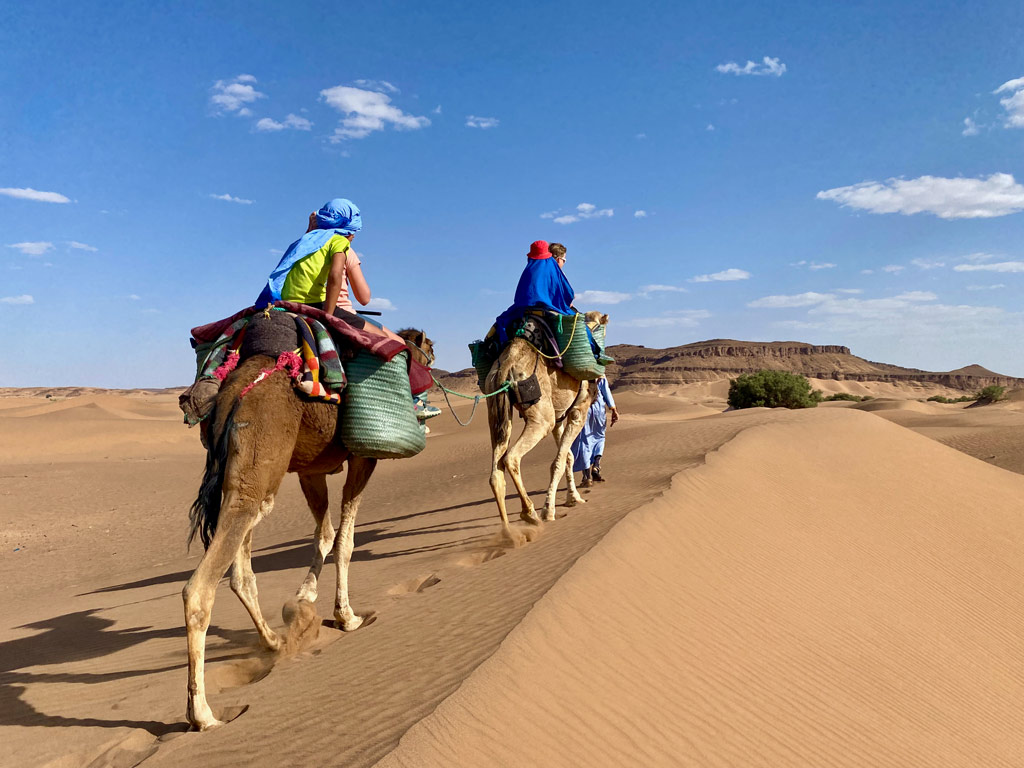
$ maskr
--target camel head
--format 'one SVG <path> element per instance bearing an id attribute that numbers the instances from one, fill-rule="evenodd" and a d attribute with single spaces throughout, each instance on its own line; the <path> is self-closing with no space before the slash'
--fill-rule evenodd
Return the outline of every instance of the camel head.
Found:
<path id="1" fill-rule="evenodd" d="M 410 351 L 411 358 L 416 361 L 427 367 L 431 367 L 434 361 L 433 342 L 426 335 L 424 331 L 412 328 L 398 330 L 398 334 L 405 342 Z"/>
<path id="2" fill-rule="evenodd" d="M 606 314 L 596 311 L 589 311 L 585 313 L 586 323 L 593 329 L 598 325 L 607 325 L 610 317 Z"/>

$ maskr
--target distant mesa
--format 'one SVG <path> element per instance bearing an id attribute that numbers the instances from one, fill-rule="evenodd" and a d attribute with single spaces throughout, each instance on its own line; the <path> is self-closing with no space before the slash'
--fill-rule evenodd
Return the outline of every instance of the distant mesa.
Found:
<path id="1" fill-rule="evenodd" d="M 848 347 L 836 345 L 815 345 L 792 341 L 755 342 L 724 339 L 713 339 L 665 349 L 623 344 L 609 347 L 608 352 L 617 361 L 607 369 L 614 390 L 650 390 L 694 383 L 718 381 L 761 370 L 784 370 L 815 379 L 906 384 L 935 385 L 973 393 L 983 387 L 995 384 L 1010 389 L 1024 387 L 1024 380 L 999 374 L 975 364 L 946 372 L 933 372 L 870 361 L 853 355 Z M 454 373 L 435 371 L 435 375 L 446 386 L 464 392 L 476 391 L 476 373 L 471 367 Z"/>

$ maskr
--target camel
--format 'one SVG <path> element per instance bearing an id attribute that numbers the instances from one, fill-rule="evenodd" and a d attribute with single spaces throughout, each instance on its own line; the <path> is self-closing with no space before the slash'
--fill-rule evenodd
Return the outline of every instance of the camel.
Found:
<path id="1" fill-rule="evenodd" d="M 512 445 L 512 405 L 509 397 L 503 394 L 487 399 L 488 417 L 492 449 L 491 487 L 499 510 L 504 538 L 516 544 L 520 539 L 511 530 L 505 504 L 506 469 L 512 479 L 522 503 L 520 518 L 534 526 L 541 523 L 521 477 L 521 459 L 548 434 L 552 434 L 557 446 L 556 456 L 551 465 L 551 478 L 546 497 L 543 521 L 554 521 L 556 506 L 555 499 L 560 478 L 564 472 L 567 479 L 566 507 L 585 502 L 576 489 L 570 456 L 571 445 L 581 430 L 594 394 L 594 388 L 548 363 L 531 344 L 518 336 L 508 344 L 492 366 L 485 380 L 484 389 L 486 393 L 496 392 L 506 381 L 523 382 L 536 373 L 540 388 L 540 400 L 528 406 L 516 406 L 527 422 L 519 438 Z M 585 316 L 588 323 L 608 324 L 608 315 L 589 311 Z"/>
<path id="2" fill-rule="evenodd" d="M 189 542 L 199 532 L 207 551 L 183 589 L 188 651 L 188 723 L 200 732 L 220 725 L 207 702 L 204 676 L 205 642 L 218 582 L 231 566 L 230 586 L 246 608 L 255 625 L 263 648 L 277 652 L 283 643 L 262 616 L 251 559 L 252 532 L 256 524 L 271 512 L 281 481 L 287 472 L 296 472 L 316 525 L 313 561 L 297 595 L 299 602 L 317 600 L 317 581 L 326 557 L 333 549 L 338 578 L 334 614 L 336 626 L 345 631 L 355 631 L 367 617 L 356 615 L 349 602 L 348 569 L 352 553 L 355 521 L 362 494 L 378 461 L 353 455 L 334 436 L 340 432 L 341 415 L 336 405 L 299 399 L 286 375 L 271 374 L 240 399 L 240 393 L 262 370 L 275 364 L 271 357 L 256 356 L 244 361 L 224 382 L 208 420 L 206 472 L 191 513 L 192 527 Z M 340 522 L 335 535 L 328 509 L 327 475 L 338 473 L 347 461 L 348 471 L 343 491 Z M 421 330 L 400 331 L 413 359 L 427 365 L 434 346 Z"/>

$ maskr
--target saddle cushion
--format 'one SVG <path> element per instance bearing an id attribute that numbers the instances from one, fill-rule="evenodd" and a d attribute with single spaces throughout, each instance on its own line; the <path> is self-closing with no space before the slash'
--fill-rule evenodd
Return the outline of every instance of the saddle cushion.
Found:
<path id="1" fill-rule="evenodd" d="M 240 361 L 259 355 L 266 355 L 276 359 L 282 352 L 298 350 L 299 346 L 299 337 L 294 317 L 286 312 L 270 312 L 269 317 L 262 314 L 254 315 L 249 321 L 239 352 Z"/>

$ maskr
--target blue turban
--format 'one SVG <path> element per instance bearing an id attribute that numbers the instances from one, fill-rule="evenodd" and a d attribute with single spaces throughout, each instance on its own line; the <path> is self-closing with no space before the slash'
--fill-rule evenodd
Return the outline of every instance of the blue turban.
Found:
<path id="1" fill-rule="evenodd" d="M 361 216 L 359 208 L 348 199 L 336 198 L 325 204 L 316 214 L 317 230 L 333 229 L 340 230 L 342 234 L 351 235 L 361 230 L 362 226 Z"/>
<path id="2" fill-rule="evenodd" d="M 295 264 L 324 246 L 330 239 L 339 234 L 345 236 L 352 235 L 362 229 L 361 213 L 358 207 L 348 199 L 337 198 L 328 202 L 315 214 L 317 228 L 307 233 L 289 246 L 281 260 L 272 272 L 266 284 L 257 299 L 255 305 L 261 308 L 281 299 L 281 291 L 288 274 Z"/>

